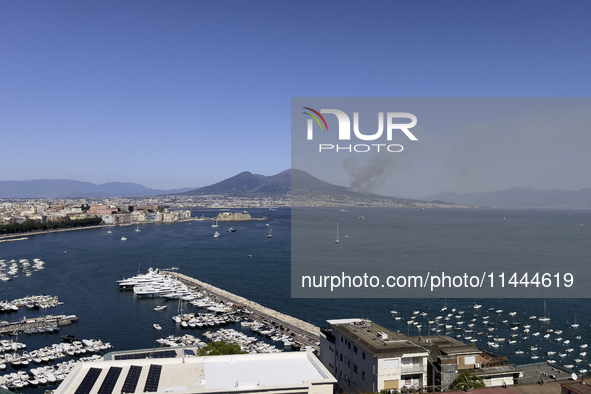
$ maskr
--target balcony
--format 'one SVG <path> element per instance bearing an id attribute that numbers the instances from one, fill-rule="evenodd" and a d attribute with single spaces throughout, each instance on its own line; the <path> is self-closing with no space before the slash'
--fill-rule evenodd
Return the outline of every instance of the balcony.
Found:
<path id="1" fill-rule="evenodd" d="M 427 371 L 423 364 L 408 364 L 406 365 L 402 365 L 401 370 L 401 374 L 413 374 L 420 373 L 418 374 L 426 373 Z"/>

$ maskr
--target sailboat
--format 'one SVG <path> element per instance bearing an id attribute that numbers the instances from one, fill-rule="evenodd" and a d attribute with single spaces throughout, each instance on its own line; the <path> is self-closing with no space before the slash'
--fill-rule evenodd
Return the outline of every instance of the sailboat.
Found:
<path id="1" fill-rule="evenodd" d="M 571 328 L 578 328 L 579 326 L 579 325 L 576 320 L 576 313 L 575 315 L 575 322 L 569 326 L 573 327 Z"/>
<path id="2" fill-rule="evenodd" d="M 339 233 L 338 222 L 337 223 L 337 231 L 335 243 L 338 243 L 336 244 L 340 243 L 339 237 Z"/>
<path id="3" fill-rule="evenodd" d="M 447 303 L 445 298 L 444 301 L 444 305 L 445 303 L 444 307 L 442 307 L 440 311 L 442 311 L 442 312 L 447 310 L 448 309 L 447 307 Z"/>
<path id="4" fill-rule="evenodd" d="M 272 238 L 272 231 L 269 227 L 269 231 L 267 237 L 268 238 Z"/>
<path id="5" fill-rule="evenodd" d="M 544 316 L 539 318 L 538 317 L 538 321 L 543 322 L 547 322 L 551 320 L 549 316 L 548 315 L 546 304 L 545 300 L 544 302 Z"/>
<path id="6" fill-rule="evenodd" d="M 138 232 L 142 231 L 139 229 L 139 223 L 136 223 L 136 229 L 133 231 Z"/>
<path id="7" fill-rule="evenodd" d="M 216 218 L 215 220 L 211 227 L 214 228 L 218 228 L 219 226 L 218 221 Z"/>

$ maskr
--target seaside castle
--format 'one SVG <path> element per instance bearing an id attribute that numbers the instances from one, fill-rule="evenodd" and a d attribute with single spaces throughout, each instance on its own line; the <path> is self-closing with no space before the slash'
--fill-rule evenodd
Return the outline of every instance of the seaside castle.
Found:
<path id="1" fill-rule="evenodd" d="M 262 220 L 266 220 L 266 217 L 260 218 L 252 218 L 252 216 L 246 211 L 242 213 L 232 212 L 223 212 L 219 213 L 216 219 L 218 221 L 241 221 Z"/>

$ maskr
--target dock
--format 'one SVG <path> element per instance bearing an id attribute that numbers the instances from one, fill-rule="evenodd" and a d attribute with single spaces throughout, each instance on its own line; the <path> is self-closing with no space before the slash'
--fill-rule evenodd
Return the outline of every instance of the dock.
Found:
<path id="1" fill-rule="evenodd" d="M 304 345 L 308 345 L 318 349 L 320 338 L 320 328 L 312 324 L 274 310 L 234 294 L 201 281 L 176 272 L 166 272 L 166 274 L 174 277 L 189 286 L 197 287 L 201 292 L 206 293 L 225 302 L 230 303 L 242 308 L 244 312 L 252 318 L 282 329 L 289 334 L 293 333 L 294 339 Z"/>
<path id="2" fill-rule="evenodd" d="M 49 326 L 61 326 L 68 325 L 78 320 L 77 315 L 58 315 L 56 316 L 48 315 L 40 317 L 27 319 L 25 318 L 16 322 L 5 322 L 7 321 L 0 322 L 0 335 L 10 334 L 14 335 L 33 329 L 43 329 Z"/>

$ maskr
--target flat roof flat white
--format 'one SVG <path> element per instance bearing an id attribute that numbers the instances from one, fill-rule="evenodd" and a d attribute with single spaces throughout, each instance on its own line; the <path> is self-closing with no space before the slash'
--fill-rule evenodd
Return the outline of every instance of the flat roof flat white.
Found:
<path id="1" fill-rule="evenodd" d="M 207 390 L 237 390 L 249 388 L 272 386 L 286 386 L 301 385 L 311 381 L 319 382 L 327 379 L 327 375 L 312 363 L 309 354 L 302 352 L 289 352 L 291 353 L 273 354 L 262 357 L 255 355 L 250 356 L 242 355 L 238 357 L 234 356 L 217 356 L 204 358 L 205 385 Z"/>

